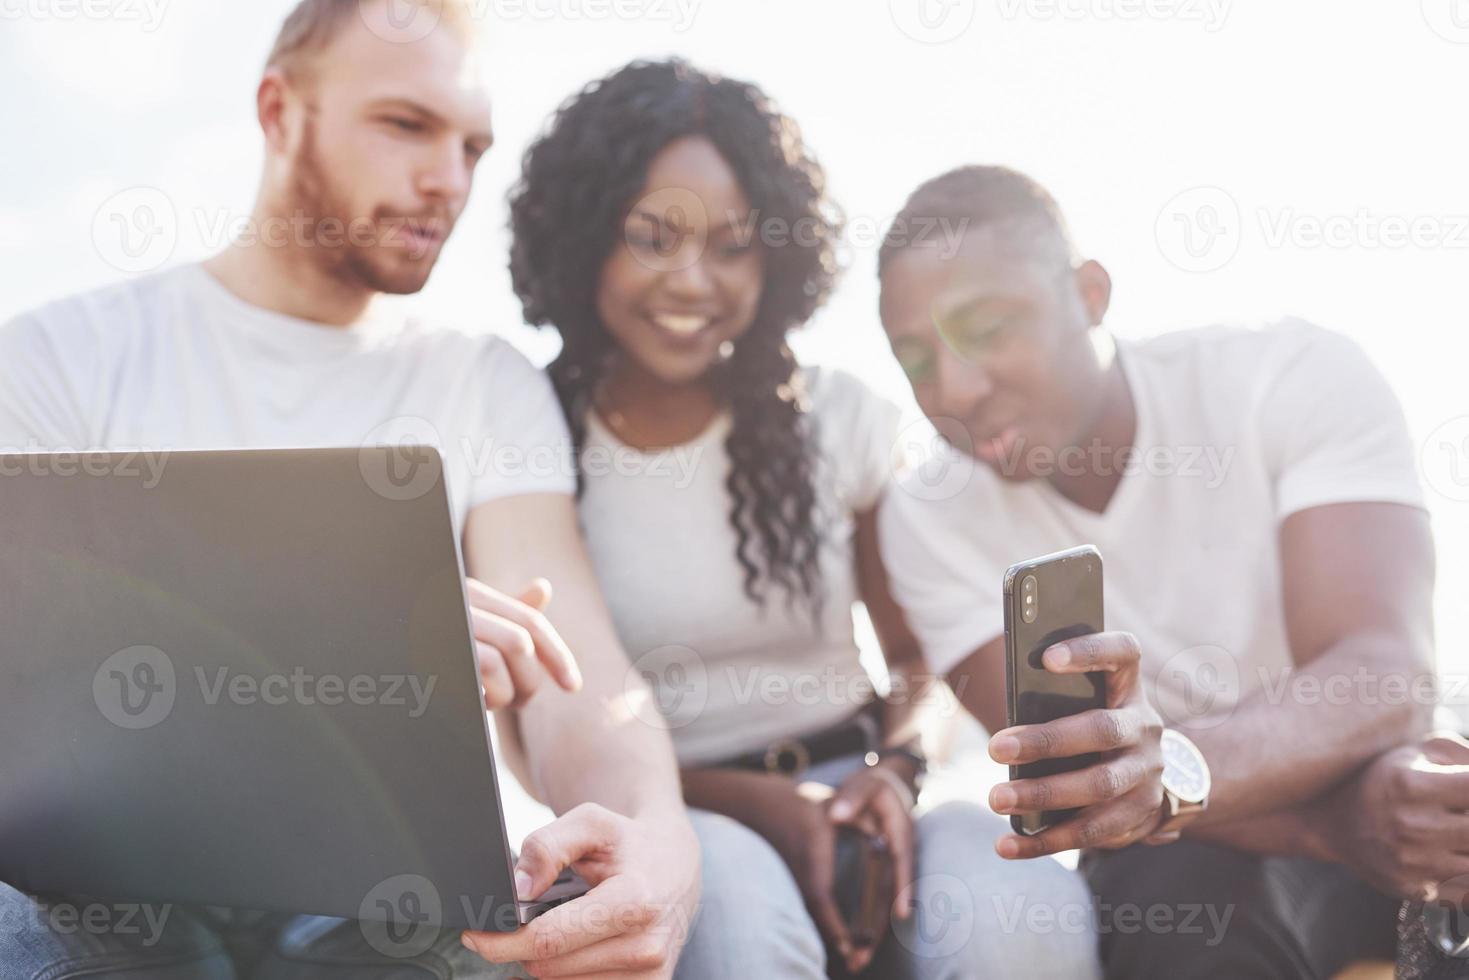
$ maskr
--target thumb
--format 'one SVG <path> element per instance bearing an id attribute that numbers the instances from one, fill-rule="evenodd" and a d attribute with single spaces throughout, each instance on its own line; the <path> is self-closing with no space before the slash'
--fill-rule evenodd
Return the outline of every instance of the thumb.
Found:
<path id="1" fill-rule="evenodd" d="M 595 804 L 583 804 L 527 837 L 522 846 L 514 875 L 517 896 L 523 901 L 534 899 L 548 890 L 563 870 L 591 852 L 607 849 L 615 843 L 618 835 L 615 815 Z"/>
<path id="2" fill-rule="evenodd" d="M 548 580 L 541 577 L 536 577 L 517 598 L 522 602 L 542 612 L 546 609 L 552 599 L 552 586 Z"/>
<path id="3" fill-rule="evenodd" d="M 1429 761 L 1441 765 L 1456 766 L 1469 765 L 1469 741 L 1455 733 L 1440 731 L 1428 736 L 1424 741 L 1421 748 L 1424 755 Z"/>
<path id="4" fill-rule="evenodd" d="M 834 795 L 827 811 L 831 820 L 834 824 L 850 824 L 868 808 L 872 797 L 878 787 L 873 779 L 850 779 L 840 787 Z"/>

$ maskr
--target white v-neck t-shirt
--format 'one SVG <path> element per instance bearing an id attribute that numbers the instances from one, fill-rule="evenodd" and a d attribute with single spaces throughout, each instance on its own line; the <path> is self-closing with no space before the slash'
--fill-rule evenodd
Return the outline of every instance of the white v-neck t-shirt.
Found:
<path id="1" fill-rule="evenodd" d="M 1136 633 L 1142 644 L 1144 682 L 1168 722 L 1185 727 L 1209 727 L 1222 721 L 1240 700 L 1281 677 L 1291 662 L 1283 604 L 1278 529 L 1285 517 L 1308 508 L 1344 502 L 1380 502 L 1424 507 L 1413 451 L 1400 406 L 1385 380 L 1356 345 L 1337 335 L 1297 320 L 1264 329 L 1211 328 L 1172 333 L 1139 343 L 1118 341 L 1118 356 L 1137 409 L 1137 430 L 1131 457 L 1101 457 L 1125 473 L 1104 513 L 1094 513 L 1062 497 L 1048 481 L 1006 482 L 984 464 L 948 449 L 915 470 L 886 499 L 880 518 L 880 539 L 893 587 L 934 671 L 945 672 L 1003 633 L 1002 578 L 1013 563 L 1084 544 L 1095 544 L 1103 555 L 1106 627 Z"/>
<path id="2" fill-rule="evenodd" d="M 857 712 L 873 695 L 874 685 L 863 667 L 854 634 L 853 605 L 859 599 L 853 545 L 854 517 L 877 506 L 892 477 L 891 457 L 899 411 L 848 374 L 811 368 L 806 373 L 817 463 L 813 480 L 822 539 L 820 566 L 825 592 L 820 632 L 805 612 L 788 610 L 783 589 L 771 589 L 763 609 L 746 596 L 725 483 L 731 465 L 723 443 L 730 430 L 730 417 L 721 414 L 703 434 L 685 445 L 646 453 L 624 444 L 591 412 L 582 460 L 586 480 L 579 510 L 590 553 L 620 638 L 636 670 L 652 686 L 655 703 L 643 720 L 667 728 L 683 766 L 708 764 L 832 727 Z"/>
<path id="3" fill-rule="evenodd" d="M 492 499 L 528 493 L 573 494 L 575 483 L 564 419 L 548 379 L 502 339 L 404 322 L 402 318 L 370 317 L 348 328 L 325 326 L 257 308 L 236 297 L 200 265 L 188 265 L 58 301 L 0 326 L 0 452 L 352 447 L 417 443 L 436 445 L 444 454 L 455 519 L 461 527 L 469 510 Z"/>

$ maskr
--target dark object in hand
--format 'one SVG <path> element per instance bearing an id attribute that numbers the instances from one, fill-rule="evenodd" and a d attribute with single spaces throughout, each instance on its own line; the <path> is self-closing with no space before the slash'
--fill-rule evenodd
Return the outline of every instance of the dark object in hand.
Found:
<path id="1" fill-rule="evenodd" d="M 834 881 L 835 899 L 847 925 L 852 943 L 859 947 L 875 947 L 881 943 L 887 922 L 887 914 L 894 900 L 894 872 L 892 856 L 886 841 L 863 833 L 855 828 L 843 826 L 837 829 Z"/>

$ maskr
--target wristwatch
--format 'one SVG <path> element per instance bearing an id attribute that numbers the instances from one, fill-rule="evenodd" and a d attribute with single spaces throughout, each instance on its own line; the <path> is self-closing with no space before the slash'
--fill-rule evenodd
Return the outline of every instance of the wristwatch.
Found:
<path id="1" fill-rule="evenodd" d="M 1171 729 L 1163 729 L 1161 740 L 1164 768 L 1161 779 L 1164 792 L 1164 801 L 1162 822 L 1149 838 L 1150 842 L 1166 842 L 1175 839 L 1181 830 L 1205 811 L 1211 789 L 1211 773 L 1206 760 L 1195 744 L 1186 735 Z"/>
<path id="2" fill-rule="evenodd" d="M 928 761 L 922 750 L 921 739 L 915 738 L 905 745 L 889 746 L 876 751 L 869 751 L 865 756 L 864 761 L 867 767 L 874 767 L 887 758 L 901 758 L 910 762 L 914 769 L 912 791 L 916 794 L 921 790 L 928 771 Z"/>

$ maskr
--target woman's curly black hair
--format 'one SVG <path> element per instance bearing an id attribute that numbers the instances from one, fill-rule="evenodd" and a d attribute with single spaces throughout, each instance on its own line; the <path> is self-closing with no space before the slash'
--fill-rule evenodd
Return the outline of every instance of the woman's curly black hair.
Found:
<path id="1" fill-rule="evenodd" d="M 584 88 L 560 107 L 545 132 L 524 155 L 522 177 L 510 193 L 512 244 L 510 270 L 527 322 L 558 329 L 564 346 L 549 370 L 579 452 L 585 440 L 587 413 L 617 345 L 596 312 L 601 270 L 621 237 L 626 214 L 643 191 L 650 161 L 671 142 L 687 136 L 705 136 L 731 166 L 760 224 L 802 230 L 766 251 L 763 292 L 752 325 L 710 375 L 715 391 L 732 415 L 728 438 L 730 516 L 747 595 L 763 606 L 769 583 L 784 589 L 789 600 L 803 597 L 818 616 L 821 590 L 812 439 L 798 367 L 786 334 L 809 319 L 830 294 L 837 275 L 836 245 L 842 220 L 826 196 L 824 171 L 805 148 L 798 127 L 753 85 L 704 73 L 680 60 L 633 63 Z"/>

